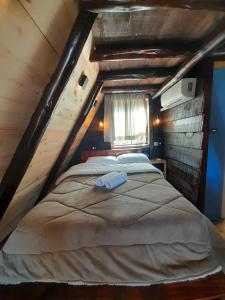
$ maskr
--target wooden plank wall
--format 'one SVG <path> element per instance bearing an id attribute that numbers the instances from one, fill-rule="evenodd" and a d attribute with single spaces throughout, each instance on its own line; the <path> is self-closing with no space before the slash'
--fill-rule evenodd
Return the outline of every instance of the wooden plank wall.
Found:
<path id="1" fill-rule="evenodd" d="M 0 175 L 1 179 L 15 151 L 17 145 L 25 129 L 45 87 L 58 61 L 78 11 L 74 1 L 68 0 L 31 1 L 21 0 L 19 1 L 1 1 L 0 28 L 0 79 L 1 83 L 0 96 Z M 98 64 L 89 63 L 89 55 L 92 43 L 92 35 L 90 34 L 76 67 L 61 97 L 38 148 L 22 181 L 5 215 L 0 224 L 0 240 L 14 228 L 21 216 L 32 207 L 37 198 L 38 194 L 45 179 L 60 151 L 90 91 L 98 73 Z M 89 80 L 85 90 L 78 85 L 78 78 L 84 70 Z"/>
<path id="2" fill-rule="evenodd" d="M 204 95 L 202 91 L 201 94 L 194 99 L 163 112 L 163 119 L 164 127 L 163 125 L 164 137 L 164 147 L 165 155 L 168 160 L 167 175 L 167 180 L 173 184 L 187 199 L 197 204 L 199 193 L 200 175 L 202 156 L 203 127 L 204 121 L 204 116 L 203 112 L 204 106 Z"/>

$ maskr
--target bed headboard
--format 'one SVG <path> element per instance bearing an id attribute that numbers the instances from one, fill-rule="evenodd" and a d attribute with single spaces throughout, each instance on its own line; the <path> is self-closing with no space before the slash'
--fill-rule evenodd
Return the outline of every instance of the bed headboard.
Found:
<path id="1" fill-rule="evenodd" d="M 131 148 L 127 149 L 121 149 L 103 150 L 97 150 L 83 151 L 81 154 L 81 158 L 82 162 L 87 162 L 85 161 L 89 158 L 87 157 L 100 156 L 116 156 L 120 154 L 131 153 L 140 153 L 141 151 L 141 149 L 134 148 Z"/>

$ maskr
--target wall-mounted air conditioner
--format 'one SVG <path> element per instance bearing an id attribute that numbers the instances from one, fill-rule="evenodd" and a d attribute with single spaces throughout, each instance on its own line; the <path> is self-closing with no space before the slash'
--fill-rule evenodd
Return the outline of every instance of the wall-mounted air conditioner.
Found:
<path id="1" fill-rule="evenodd" d="M 165 110 L 192 99 L 195 97 L 195 92 L 197 79 L 195 78 L 184 78 L 178 82 L 164 93 L 162 94 L 161 99 L 161 106 L 164 107 L 160 110 Z"/>

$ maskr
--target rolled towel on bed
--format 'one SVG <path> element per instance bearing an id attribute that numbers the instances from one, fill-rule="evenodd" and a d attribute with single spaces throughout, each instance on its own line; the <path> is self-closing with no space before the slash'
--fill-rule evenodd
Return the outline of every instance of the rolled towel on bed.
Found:
<path id="1" fill-rule="evenodd" d="M 105 185 L 105 179 L 106 181 L 108 177 L 111 178 L 111 176 L 119 174 L 119 172 L 111 172 L 109 173 L 104 175 L 96 179 L 96 186 L 97 186 L 101 187 Z"/>
<path id="2" fill-rule="evenodd" d="M 108 189 L 112 189 L 127 181 L 128 178 L 126 173 L 124 172 L 111 172 L 101 177 L 96 180 L 96 185 L 99 186 L 104 186 Z"/>

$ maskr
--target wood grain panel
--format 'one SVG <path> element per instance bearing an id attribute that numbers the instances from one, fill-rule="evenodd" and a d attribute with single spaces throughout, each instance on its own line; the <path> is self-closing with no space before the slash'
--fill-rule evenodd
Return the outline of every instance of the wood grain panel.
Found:
<path id="1" fill-rule="evenodd" d="M 171 183 L 186 197 L 193 202 L 196 203 L 198 199 L 198 193 L 199 187 L 200 175 L 197 169 L 192 168 L 189 166 L 180 162 L 173 160 L 169 159 L 167 162 L 167 177 L 169 177 Z"/>
<path id="2" fill-rule="evenodd" d="M 105 87 L 114 86 L 134 85 L 138 85 L 138 84 L 142 85 L 149 84 L 160 84 L 164 82 L 167 78 L 168 77 L 165 77 L 161 78 L 157 78 L 139 79 L 126 80 L 116 81 L 105 81 L 104 84 Z"/>
<path id="3" fill-rule="evenodd" d="M 1 176 L 5 171 L 20 139 L 39 100 L 40 96 L 54 69 L 58 60 L 58 56 L 24 9 L 17 1 L 1 2 L 0 27 L 0 79 L 1 83 L 0 96 L 0 131 L 4 140 L 4 148 L 0 154 L 0 161 L 4 159 L 4 165 L 1 164 L 0 169 Z M 15 133 L 19 131 L 19 134 L 10 134 L 10 140 L 5 138 L 10 131 Z"/>
<path id="4" fill-rule="evenodd" d="M 89 114 L 82 127 L 79 131 L 72 145 L 65 161 L 63 165 L 62 169 L 65 169 L 68 165 L 73 156 L 77 149 L 84 136 L 92 122 L 96 113 L 98 110 L 104 97 L 104 95 L 105 94 L 101 93 L 96 97 L 97 102 L 96 106 L 92 108 L 92 109 Z"/>
<path id="5" fill-rule="evenodd" d="M 46 1 L 48 12 L 41 13 L 44 5 L 42 1 L 34 1 L 27 3 L 21 0 L 21 2 L 11 1 L 6 14 L 4 28 L 0 27 L 0 32 L 3 32 L 6 40 L 10 33 L 9 28 L 14 28 L 17 34 L 9 38 L 16 40 L 8 45 L 8 49 L 5 53 L 15 52 L 16 44 L 22 43 L 21 50 L 26 49 L 25 54 L 19 52 L 14 58 L 10 55 L 7 62 L 4 63 L 4 71 L 7 76 L 9 68 L 10 73 L 4 91 L 0 90 L 0 96 L 4 94 L 4 103 L 0 105 L 0 133 L 4 132 L 3 138 L 4 148 L 0 150 L 0 176 L 4 172 L 13 154 L 21 136 L 38 101 L 41 93 L 51 74 L 53 69 L 53 62 L 57 63 L 61 49 L 59 44 L 60 40 L 64 43 L 66 39 L 64 35 L 71 28 L 76 11 L 72 12 L 67 11 L 70 4 L 69 0 Z M 0 239 L 8 234 L 14 228 L 18 221 L 33 204 L 36 200 L 39 192 L 71 129 L 79 114 L 98 74 L 98 64 L 89 62 L 90 50 L 92 46 L 92 35 L 90 34 L 79 59 L 77 66 L 74 70 L 59 100 L 58 104 L 48 125 L 48 127 L 30 164 L 5 215 L 1 221 L 0 226 Z M 85 89 L 78 85 L 78 80 L 83 71 L 89 79 Z M 36 51 L 38 52 L 37 60 L 30 54 Z M 2 48 L 2 43 L 10 42 L 3 40 L 0 41 L 0 52 Z M 17 69 L 12 67 L 14 60 Z M 0 76 L 4 77 L 1 68 L 0 70 Z M 15 28 L 22 28 L 24 29 L 20 32 Z M 29 37 L 25 36 L 26 31 L 29 32 Z M 66 11 L 68 12 L 65 16 L 61 13 Z M 46 61 L 44 66 L 43 62 L 45 57 Z M 56 16 L 61 16 L 59 21 Z M 58 30 L 61 26 L 66 27 Z M 58 11 L 62 8 L 62 12 Z"/>
<path id="6" fill-rule="evenodd" d="M 171 145 L 187 147 L 192 148 L 201 149 L 203 136 L 203 133 L 201 132 L 193 133 L 195 132 L 189 132 L 187 133 L 167 133 L 164 135 L 165 139 L 164 142 L 167 144 Z"/>
<path id="7" fill-rule="evenodd" d="M 183 62 L 185 58 L 185 56 L 179 56 L 181 57 L 169 58 L 161 58 L 147 59 L 127 60 L 107 61 L 99 63 L 101 71 L 102 70 L 125 69 L 132 68 L 138 68 L 155 67 L 159 67 L 161 66 L 166 67 L 170 67 L 177 66 Z"/>
<path id="8" fill-rule="evenodd" d="M 201 115 L 197 116 L 195 116 L 188 118 L 178 120 L 167 122 L 164 125 L 164 129 L 163 127 L 164 132 L 190 132 L 188 133 L 195 132 L 200 132 L 202 131 L 203 121 L 203 116 Z"/>
<path id="9" fill-rule="evenodd" d="M 143 12 L 135 12 L 123 14 L 108 13 L 100 14 L 94 26 L 94 38 L 97 42 L 99 44 L 122 41 L 133 41 L 134 37 L 139 40 L 157 41 L 163 39 L 174 38 L 189 41 L 200 39 L 208 35 L 213 28 L 218 24 L 225 15 L 224 12 L 200 11 L 193 11 L 178 9 L 164 9 L 156 8 L 152 10 Z"/>
<path id="10" fill-rule="evenodd" d="M 166 157 L 173 159 L 188 165 L 194 168 L 199 169 L 200 167 L 202 155 L 202 150 L 175 146 L 171 145 L 166 145 L 165 148 L 165 153 Z"/>
<path id="11" fill-rule="evenodd" d="M 166 120 L 170 121 L 187 118 L 195 116 L 202 114 L 203 110 L 204 98 L 204 94 L 201 95 L 197 97 L 192 100 L 186 102 L 176 106 L 175 107 L 164 111 L 163 113 L 163 117 L 166 122 Z"/>
<path id="12" fill-rule="evenodd" d="M 61 55 L 67 39 L 69 35 L 71 29 L 71 25 L 75 19 L 77 15 L 78 10 L 76 1 L 49 0 L 41 1 L 35 1 L 19 0 L 21 4 L 26 10 L 37 25 L 42 33 L 47 39 L 51 45 L 59 55 Z"/>

